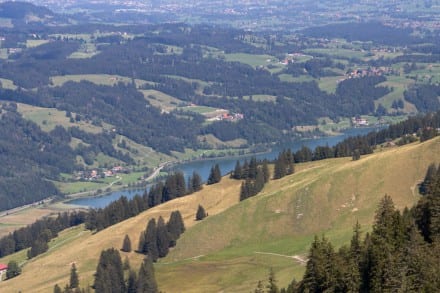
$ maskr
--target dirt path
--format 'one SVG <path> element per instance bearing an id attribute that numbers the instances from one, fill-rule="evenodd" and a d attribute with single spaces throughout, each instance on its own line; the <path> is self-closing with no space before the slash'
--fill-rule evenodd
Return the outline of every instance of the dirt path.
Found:
<path id="1" fill-rule="evenodd" d="M 289 258 L 293 259 L 302 265 L 304 265 L 306 264 L 308 260 L 299 255 L 292 255 L 294 256 L 289 255 L 285 255 L 276 253 L 264 252 L 260 252 L 256 251 L 255 253 L 257 254 L 270 255 L 276 256 Z"/>

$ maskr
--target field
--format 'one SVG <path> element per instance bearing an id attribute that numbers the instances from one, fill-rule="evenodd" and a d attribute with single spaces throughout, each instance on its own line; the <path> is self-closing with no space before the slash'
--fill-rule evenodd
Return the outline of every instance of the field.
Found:
<path id="1" fill-rule="evenodd" d="M 27 48 L 31 48 L 36 47 L 49 42 L 48 40 L 27 40 L 26 42 L 26 46 Z"/>
<path id="2" fill-rule="evenodd" d="M 250 65 L 251 66 L 255 68 L 262 66 L 266 67 L 268 65 L 272 65 L 278 68 L 283 66 L 280 65 L 280 64 L 278 59 L 273 56 L 269 55 L 257 55 L 241 53 L 236 53 L 232 54 L 224 54 L 226 61 L 231 62 L 239 62 Z"/>
<path id="3" fill-rule="evenodd" d="M 12 81 L 8 79 L 0 78 L 0 83 L 2 87 L 6 89 L 10 89 L 14 90 L 17 89 L 17 86 L 14 85 L 13 81 Z"/>
<path id="4" fill-rule="evenodd" d="M 32 121 L 41 127 L 45 131 L 50 131 L 54 129 L 58 124 L 66 128 L 72 126 L 77 126 L 81 129 L 88 132 L 93 133 L 98 133 L 102 132 L 102 127 L 98 127 L 86 122 L 87 121 L 82 121 L 71 123 L 68 117 L 66 117 L 66 112 L 58 110 L 54 108 L 45 108 L 34 106 L 26 105 L 28 104 L 17 103 L 18 111 L 22 114 L 24 118 Z M 109 125 L 105 125 L 105 127 L 110 127 Z"/>
<path id="5" fill-rule="evenodd" d="M 176 109 L 178 105 L 182 103 L 182 101 L 171 96 L 156 90 L 140 90 L 144 96 L 146 100 L 148 100 L 151 104 L 152 105 L 161 109 L 164 111 L 169 112 Z"/>
<path id="6" fill-rule="evenodd" d="M 121 248 L 123 236 L 127 233 L 132 241 L 132 246 L 136 247 L 140 231 L 144 229 L 149 218 L 161 215 L 167 220 L 171 211 L 179 209 L 183 215 L 187 229 L 169 255 L 155 265 L 160 290 L 167 292 L 248 292 L 254 289 L 258 281 L 266 279 L 270 267 L 274 269 L 280 287 L 286 286 L 293 277 L 300 279 L 304 270 L 303 262 L 307 257 L 308 248 L 314 235 L 325 234 L 337 247 L 349 241 L 354 223 L 359 220 L 363 233 L 370 229 L 377 204 L 385 194 L 390 195 L 399 209 L 410 206 L 418 199 L 417 184 L 424 176 L 427 166 L 432 162 L 440 162 L 440 137 L 423 143 L 415 143 L 401 147 L 378 149 L 375 154 L 366 156 L 357 161 L 346 158 L 319 161 L 296 165 L 296 173 L 279 180 L 272 180 L 259 195 L 242 202 L 237 202 L 241 182 L 225 178 L 218 184 L 207 186 L 201 191 L 193 195 L 177 199 L 151 209 L 135 217 L 95 234 L 78 230 L 71 235 L 65 243 L 27 263 L 23 269 L 23 274 L 16 278 L 0 284 L 0 290 L 7 292 L 20 290 L 24 292 L 49 292 L 57 282 L 62 288 L 68 281 L 71 263 L 76 262 L 82 287 L 92 284 L 94 271 L 101 250 L 110 247 Z M 194 215 L 198 204 L 202 204 L 210 215 L 201 222 L 194 222 Z M 144 256 L 133 253 L 122 253 L 123 260 L 127 255 L 132 267 L 137 267 Z"/>

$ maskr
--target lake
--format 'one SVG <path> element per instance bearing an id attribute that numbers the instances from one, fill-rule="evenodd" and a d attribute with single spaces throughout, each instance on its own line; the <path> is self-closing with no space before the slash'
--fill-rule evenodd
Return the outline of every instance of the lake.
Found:
<path id="1" fill-rule="evenodd" d="M 223 176 L 234 169 L 237 160 L 244 162 L 245 159 L 249 160 L 253 155 L 259 160 L 265 159 L 270 160 L 275 159 L 282 150 L 289 148 L 294 152 L 305 146 L 313 150 L 318 146 L 333 146 L 348 137 L 367 134 L 369 132 L 376 130 L 376 128 L 353 128 L 345 131 L 343 134 L 336 136 L 323 137 L 312 139 L 299 140 L 289 144 L 275 147 L 269 152 L 256 155 L 249 154 L 251 155 L 230 158 L 230 157 L 212 159 L 208 159 L 180 164 L 177 165 L 172 168 L 173 171 L 179 171 L 183 172 L 186 178 L 192 175 L 194 171 L 198 173 L 204 182 L 208 179 L 211 167 L 215 164 L 219 164 Z M 69 204 L 79 205 L 85 207 L 102 208 L 108 205 L 109 203 L 118 199 L 123 195 L 130 199 L 137 194 L 143 195 L 144 190 L 125 190 L 117 191 L 95 197 L 88 197 L 76 199 L 69 201 Z"/>

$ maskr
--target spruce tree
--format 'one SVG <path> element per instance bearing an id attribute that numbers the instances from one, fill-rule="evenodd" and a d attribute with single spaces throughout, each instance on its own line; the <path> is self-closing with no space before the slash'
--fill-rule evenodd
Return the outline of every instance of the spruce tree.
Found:
<path id="1" fill-rule="evenodd" d="M 159 255 L 157 244 L 157 229 L 156 222 L 154 218 L 153 218 L 148 222 L 147 227 L 145 233 L 145 241 L 144 246 L 142 252 L 150 256 L 152 261 L 154 261 L 154 262 L 158 259 Z"/>
<path id="2" fill-rule="evenodd" d="M 170 242 L 170 236 L 163 218 L 159 217 L 157 225 L 157 239 L 158 257 L 164 257 L 168 254 Z"/>
<path id="3" fill-rule="evenodd" d="M 72 263 L 70 275 L 70 279 L 69 286 L 70 289 L 77 288 L 78 288 L 79 284 L 79 280 L 75 263 Z"/>
<path id="4" fill-rule="evenodd" d="M 211 168 L 210 173 L 207 182 L 208 185 L 214 184 L 220 182 L 221 180 L 221 173 L 220 168 L 218 164 L 216 164 Z"/>
<path id="5" fill-rule="evenodd" d="M 154 293 L 158 292 L 158 289 L 155 277 L 153 263 L 152 265 L 152 260 L 148 257 L 146 257 L 141 265 L 138 275 L 137 286 L 137 293 Z"/>
<path id="6" fill-rule="evenodd" d="M 238 160 L 237 159 L 236 164 L 234 170 L 231 174 L 231 178 L 239 180 L 240 179 L 242 179 L 242 168 L 240 164 L 240 161 Z"/>
<path id="7" fill-rule="evenodd" d="M 336 281 L 335 270 L 335 257 L 332 245 L 328 241 L 324 236 L 321 240 L 315 236 L 315 238 L 310 249 L 309 255 L 309 259 L 306 266 L 306 271 L 301 285 L 302 291 L 311 292 L 334 292 Z"/>
<path id="8" fill-rule="evenodd" d="M 431 164 L 430 164 L 428 168 L 425 176 L 423 181 L 420 185 L 419 188 L 419 192 L 423 195 L 430 193 L 430 189 L 431 185 L 435 178 L 437 172 L 437 168 L 435 164 L 433 163 Z"/>
<path id="9" fill-rule="evenodd" d="M 124 238 L 121 250 L 125 252 L 131 252 L 132 248 L 131 247 L 131 241 L 128 235 L 126 234 Z"/>
<path id="10" fill-rule="evenodd" d="M 138 283 L 136 272 L 130 269 L 127 282 L 127 293 L 137 293 L 137 281 Z"/>
<path id="11" fill-rule="evenodd" d="M 271 268 L 269 273 L 267 289 L 268 289 L 267 292 L 270 293 L 279 293 L 279 290 L 276 284 L 275 274 L 272 268 Z"/>
<path id="12" fill-rule="evenodd" d="M 63 292 L 61 288 L 58 284 L 55 284 L 53 292 L 56 293 L 62 293 Z"/>
<path id="13" fill-rule="evenodd" d="M 101 254 L 96 271 L 95 276 L 94 286 L 95 292 L 109 293 L 118 292 L 125 292 L 126 290 L 123 271 L 121 258 L 118 250 L 111 248 L 101 252 Z"/>
<path id="14" fill-rule="evenodd" d="M 191 179 L 191 185 L 193 192 L 196 192 L 201 190 L 202 188 L 202 181 L 201 177 L 198 173 L 194 171 L 192 176 Z"/>
<path id="15" fill-rule="evenodd" d="M 199 221 L 204 219 L 207 215 L 204 208 L 202 207 L 204 206 L 198 205 L 198 208 L 196 214 L 196 220 Z"/>
<path id="16" fill-rule="evenodd" d="M 252 157 L 249 164 L 248 178 L 252 179 L 256 179 L 257 173 L 257 162 L 256 157 Z"/>
<path id="17" fill-rule="evenodd" d="M 264 160 L 263 163 L 262 167 L 264 182 L 265 183 L 269 182 L 270 178 L 270 173 L 267 160 Z"/>
<path id="18" fill-rule="evenodd" d="M 137 251 L 141 253 L 144 253 L 145 241 L 145 231 L 141 231 L 139 236 L 138 249 Z"/>
<path id="19" fill-rule="evenodd" d="M 180 212 L 178 211 L 173 211 L 170 216 L 170 218 L 167 224 L 167 229 L 170 235 L 170 247 L 175 246 L 176 242 L 176 241 L 185 230 L 185 228 L 183 220 Z"/>

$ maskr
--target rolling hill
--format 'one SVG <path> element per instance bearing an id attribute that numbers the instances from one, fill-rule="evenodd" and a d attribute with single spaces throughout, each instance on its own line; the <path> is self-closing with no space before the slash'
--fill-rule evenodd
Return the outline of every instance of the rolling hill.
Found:
<path id="1" fill-rule="evenodd" d="M 346 158 L 318 161 L 297 165 L 295 174 L 279 180 L 271 180 L 259 195 L 242 202 L 238 201 L 241 182 L 225 178 L 218 184 L 207 186 L 200 192 L 162 204 L 126 221 L 94 234 L 79 227 L 64 232 L 50 244 L 51 248 L 48 252 L 29 261 L 24 265 L 22 275 L 0 284 L 0 291 L 51 292 L 57 282 L 62 288 L 68 281 L 71 262 L 76 262 L 81 286 L 85 287 L 93 283 L 93 276 L 101 250 L 111 247 L 120 248 L 125 234 L 129 235 L 136 248 L 140 231 L 144 230 L 149 218 L 161 215 L 167 220 L 171 211 L 179 209 L 183 215 L 187 229 L 168 256 L 156 263 L 156 277 L 161 291 L 168 292 L 247 292 L 256 287 L 258 280 L 266 279 L 269 268 L 273 268 L 280 286 L 285 286 L 294 277 L 300 279 L 304 270 L 303 262 L 307 257 L 308 248 L 314 235 L 324 234 L 335 244 L 342 245 L 350 239 L 353 225 L 358 219 L 364 232 L 370 229 L 377 203 L 386 194 L 391 196 L 397 208 L 409 207 L 418 199 L 417 184 L 423 177 L 429 164 L 433 162 L 440 163 L 440 138 L 399 147 L 378 149 L 374 154 L 363 157 L 357 161 Z M 210 215 L 201 222 L 195 222 L 194 217 L 198 204 L 202 204 Z M 127 255 L 132 267 L 137 267 L 143 259 L 143 255 L 132 253 L 122 253 L 123 260 Z M 0 259 L 1 263 L 20 258 L 19 254 Z"/>

